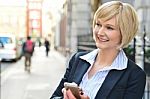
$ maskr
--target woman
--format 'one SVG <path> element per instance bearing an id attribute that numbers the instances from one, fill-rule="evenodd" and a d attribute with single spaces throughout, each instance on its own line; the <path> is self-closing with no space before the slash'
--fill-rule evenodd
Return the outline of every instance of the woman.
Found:
<path id="1" fill-rule="evenodd" d="M 64 82 L 73 82 L 77 83 L 82 90 L 82 91 L 83 92 L 79 91 L 81 98 L 82 99 L 142 99 L 142 98 L 144 91 L 146 81 L 146 77 L 145 73 L 142 69 L 129 59 L 126 56 L 123 50 L 135 36 L 137 32 L 138 28 L 138 21 L 136 13 L 133 7 L 127 3 L 123 3 L 119 1 L 112 1 L 104 4 L 99 7 L 94 16 L 93 25 L 93 37 L 95 41 L 97 48 L 97 49 L 91 52 L 87 53 L 78 53 L 72 57 L 69 63 L 69 67 L 68 67 L 64 76 L 56 90 L 53 94 L 51 98 L 51 99 L 55 99 L 57 97 L 67 99 L 76 99 L 72 93 L 71 90 L 68 90 L 64 89 Z"/>

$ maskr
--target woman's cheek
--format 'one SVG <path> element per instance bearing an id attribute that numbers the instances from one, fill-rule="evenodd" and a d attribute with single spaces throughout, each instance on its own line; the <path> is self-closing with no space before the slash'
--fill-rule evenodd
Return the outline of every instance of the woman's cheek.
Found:
<path id="1" fill-rule="evenodd" d="M 93 30 L 93 39 L 96 40 L 96 34 Z"/>
<path id="2" fill-rule="evenodd" d="M 98 31 L 95 29 L 93 31 L 93 39 L 96 40 L 96 35 Z"/>

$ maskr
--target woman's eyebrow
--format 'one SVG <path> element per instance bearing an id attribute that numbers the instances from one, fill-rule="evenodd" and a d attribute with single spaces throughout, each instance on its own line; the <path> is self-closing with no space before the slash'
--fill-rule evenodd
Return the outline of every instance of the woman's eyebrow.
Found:
<path id="1" fill-rule="evenodd" d="M 96 23 L 102 23 L 100 21 L 96 21 Z"/>
<path id="2" fill-rule="evenodd" d="M 116 28 L 118 26 L 110 24 L 105 24 L 106 26 L 110 26 Z"/>
<path id="3" fill-rule="evenodd" d="M 117 26 L 113 24 L 109 23 L 103 24 L 106 26 L 110 26 L 114 28 L 117 28 Z M 101 24 L 102 24 L 104 23 L 99 20 L 97 20 L 94 22 Z"/>

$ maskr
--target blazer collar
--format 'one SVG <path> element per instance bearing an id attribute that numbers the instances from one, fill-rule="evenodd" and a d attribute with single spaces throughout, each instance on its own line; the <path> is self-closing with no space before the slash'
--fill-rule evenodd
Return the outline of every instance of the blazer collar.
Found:
<path id="1" fill-rule="evenodd" d="M 107 68 L 105 69 L 109 70 L 107 69 L 112 70 L 110 69 L 122 70 L 128 67 L 127 66 L 128 59 L 126 55 L 123 50 L 120 50 L 119 53 L 115 59 L 112 63 L 111 66 L 110 66 Z M 80 58 L 88 62 L 92 65 L 93 65 L 97 55 L 99 51 L 102 51 L 100 49 L 96 49 L 84 55 L 80 56 Z"/>
<path id="2" fill-rule="evenodd" d="M 86 72 L 87 70 L 90 66 L 90 64 L 84 60 L 80 59 L 79 58 L 79 63 L 77 67 L 73 78 L 73 82 L 77 83 L 79 85 L 82 79 L 82 78 Z"/>
<path id="3" fill-rule="evenodd" d="M 125 70 L 111 70 L 106 77 L 106 78 L 103 83 L 101 87 L 96 96 L 96 99 L 100 99 L 97 97 L 103 97 L 103 99 L 107 99 L 108 94 L 109 94 L 114 86 L 119 80 L 120 78 L 123 74 Z"/>

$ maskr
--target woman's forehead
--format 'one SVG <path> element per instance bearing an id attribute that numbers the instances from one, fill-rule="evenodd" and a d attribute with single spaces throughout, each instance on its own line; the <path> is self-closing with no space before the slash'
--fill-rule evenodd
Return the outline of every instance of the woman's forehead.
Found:
<path id="1" fill-rule="evenodd" d="M 115 25 L 116 25 L 116 17 L 113 17 L 109 19 L 103 18 L 97 18 L 96 21 L 99 22 L 107 23 L 111 23 Z"/>

